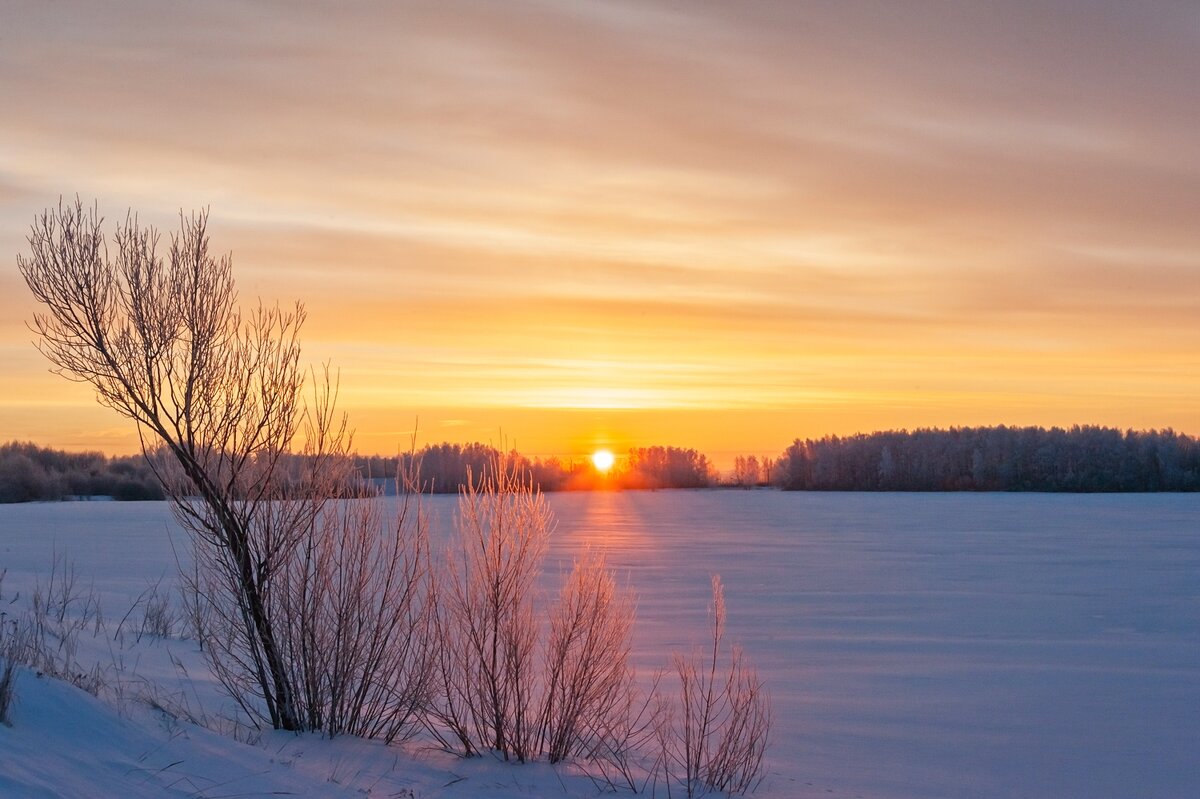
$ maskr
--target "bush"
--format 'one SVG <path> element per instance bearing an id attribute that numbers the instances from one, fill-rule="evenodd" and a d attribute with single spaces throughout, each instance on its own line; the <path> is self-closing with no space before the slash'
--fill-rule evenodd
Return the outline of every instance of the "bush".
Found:
<path id="1" fill-rule="evenodd" d="M 533 754 L 536 714 L 534 703 L 535 649 L 539 635 L 533 604 L 533 588 L 554 522 L 541 493 L 521 477 L 511 462 L 496 457 L 491 468 L 478 480 L 471 480 L 461 493 L 457 543 L 448 551 L 436 595 L 437 683 L 430 707 L 431 731 L 448 747 L 454 740 L 467 756 L 490 749 L 523 762 Z"/>
<path id="2" fill-rule="evenodd" d="M 561 592 L 557 606 L 553 609 L 545 660 L 543 708 L 539 728 L 539 742 L 550 762 L 559 762 L 580 753 L 596 754 L 612 731 L 621 727 L 621 716 L 627 714 L 632 677 L 629 665 L 630 639 L 635 612 L 629 592 L 620 590 L 602 554 L 590 553 L 576 563 Z"/>
<path id="3" fill-rule="evenodd" d="M 305 727 L 322 730 L 331 737 L 342 734 L 393 741 L 408 738 L 419 727 L 421 710 L 427 702 L 431 660 L 430 566 L 426 523 L 417 504 L 406 499 L 396 519 L 384 519 L 380 503 L 370 497 L 329 504 L 281 573 L 275 597 L 291 682 L 298 687 L 297 706 Z"/>
<path id="4" fill-rule="evenodd" d="M 673 655 L 672 664 L 679 681 L 679 692 L 672 703 L 663 697 L 656 725 L 662 754 L 661 764 L 667 781 L 679 784 L 687 797 L 694 797 L 709 789 L 735 794 L 746 793 L 757 785 L 763 774 L 763 759 L 769 736 L 771 721 L 769 698 L 755 670 L 746 662 L 741 649 L 735 645 L 731 650 L 728 663 L 724 662 L 724 630 L 726 618 L 723 590 L 718 576 L 713 576 L 712 634 L 707 652 Z"/>
<path id="5" fill-rule="evenodd" d="M 617 717 L 627 711 L 633 676 L 627 664 L 634 609 L 631 597 L 618 587 L 602 556 L 590 554 L 576 563 L 550 613 L 549 636 L 544 638 L 533 591 L 554 522 L 542 496 L 513 461 L 499 456 L 481 480 L 471 482 L 461 495 L 457 541 L 447 554 L 436 600 L 436 679 L 426 725 L 444 746 L 472 756 L 490 750 L 521 762 L 543 755 L 554 763 L 580 753 L 592 755 L 620 724 Z"/>

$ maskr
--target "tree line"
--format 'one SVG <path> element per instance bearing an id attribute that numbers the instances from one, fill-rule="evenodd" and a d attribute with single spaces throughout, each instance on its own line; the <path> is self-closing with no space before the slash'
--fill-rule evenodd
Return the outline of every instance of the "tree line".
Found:
<path id="1" fill-rule="evenodd" d="M 34 444 L 14 441 L 0 445 L 0 503 L 61 500 L 73 497 L 107 496 L 120 500 L 162 500 L 164 496 L 160 484 L 141 454 L 122 457 L 108 457 L 98 452 L 72 453 L 41 447 Z"/>
<path id="2" fill-rule="evenodd" d="M 531 458 L 481 443 L 439 443 L 396 456 L 356 455 L 346 483 L 334 489 L 338 495 L 353 495 L 363 483 L 379 494 L 418 488 L 425 493 L 458 493 L 480 478 L 501 455 L 527 480 L 544 492 L 604 488 L 636 489 L 773 486 L 787 490 L 907 491 L 1183 492 L 1200 490 L 1200 440 L 1171 430 L 1129 431 L 1090 426 L 1057 428 L 995 426 L 976 428 L 924 429 L 797 440 L 778 457 L 736 456 L 732 471 L 720 474 L 706 455 L 693 449 L 658 446 L 630 449 L 609 475 L 599 475 L 589 461 Z M 165 495 L 144 456 L 107 457 L 97 452 L 71 453 L 19 442 L 0 445 L 0 502 L 52 501 L 76 497 L 105 496 L 120 500 L 161 500 Z M 283 472 L 303 472 L 302 454 L 281 457 Z"/>
<path id="3" fill-rule="evenodd" d="M 1200 491 L 1200 440 L 1171 430 L 1127 431 L 1095 426 L 1076 426 L 1069 429 L 997 426 L 884 432 L 846 437 L 828 436 L 818 440 L 797 440 L 782 454 L 775 468 L 775 485 L 789 490 L 1129 492 Z"/>
<path id="4" fill-rule="evenodd" d="M 336 496 L 353 496 L 365 489 L 372 493 L 387 494 L 418 489 L 424 493 L 457 494 L 479 480 L 502 456 L 522 478 L 543 491 L 589 490 L 597 488 L 645 489 L 707 487 L 721 482 L 715 468 L 705 455 L 693 449 L 658 446 L 631 449 L 610 474 L 599 474 L 589 461 L 531 458 L 477 442 L 465 444 L 439 443 L 393 457 L 374 455 L 353 455 L 353 467 L 331 491 Z M 118 500 L 164 500 L 164 492 L 150 464 L 166 462 L 170 455 L 158 448 L 145 455 L 107 457 L 99 452 L 73 453 L 18 442 L 0 445 L 0 503 L 63 500 L 73 498 L 108 497 Z M 272 496 L 294 493 L 308 471 L 304 454 L 284 453 L 278 456 L 278 472 L 282 477 Z"/>
<path id="5" fill-rule="evenodd" d="M 609 474 L 600 474 L 588 460 L 564 460 L 554 457 L 544 459 L 526 457 L 515 451 L 504 453 L 494 446 L 476 442 L 466 444 L 444 443 L 429 446 L 393 457 L 373 456 L 357 456 L 356 463 L 358 472 L 386 492 L 396 485 L 407 486 L 410 477 L 421 490 L 428 493 L 458 493 L 483 475 L 487 467 L 502 455 L 522 477 L 543 491 L 584 490 L 599 488 L 648 489 L 669 488 L 700 488 L 716 484 L 719 480 L 718 472 L 706 455 L 695 450 L 668 446 L 655 446 L 630 449 Z"/>

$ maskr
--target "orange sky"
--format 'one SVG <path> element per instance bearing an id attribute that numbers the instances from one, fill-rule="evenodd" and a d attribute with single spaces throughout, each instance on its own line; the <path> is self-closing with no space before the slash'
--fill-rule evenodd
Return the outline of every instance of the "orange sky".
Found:
<path id="1" fill-rule="evenodd" d="M 129 423 L 95 405 L 88 390 L 49 374 L 24 325 L 35 309 L 14 264 L 34 215 L 64 195 L 95 199 L 110 220 L 130 209 L 168 230 L 179 210 L 210 206 L 213 247 L 232 251 L 243 297 L 307 303 L 306 357 L 340 366 L 343 401 L 364 452 L 405 448 L 417 418 L 421 442 L 507 439 L 532 455 L 578 455 L 593 448 L 661 444 L 700 448 L 724 465 L 737 453 L 777 454 L 795 437 L 917 426 L 1084 423 L 1200 431 L 1200 12 L 1193 3 L 936 4 L 587 2 L 425 3 L 53 3 L 19 0 L 0 7 L 0 254 L 0 438 L 125 453 L 137 446 Z"/>

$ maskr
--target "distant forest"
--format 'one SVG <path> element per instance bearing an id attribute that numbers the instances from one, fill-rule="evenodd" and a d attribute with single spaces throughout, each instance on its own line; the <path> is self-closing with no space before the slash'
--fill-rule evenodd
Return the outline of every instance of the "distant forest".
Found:
<path id="1" fill-rule="evenodd" d="M 705 455 L 691 449 L 655 446 L 630 450 L 619 467 L 607 475 L 599 475 L 588 460 L 565 462 L 557 458 L 530 459 L 516 452 L 508 453 L 516 469 L 527 476 L 544 491 L 583 490 L 598 488 L 621 488 L 638 489 L 707 487 L 718 482 L 718 474 Z M 424 491 L 435 493 L 456 493 L 468 483 L 468 474 L 477 478 L 501 452 L 494 447 L 477 443 L 464 445 L 444 443 L 394 457 L 371 456 L 359 458 L 359 472 L 383 486 L 394 483 L 398 474 L 416 474 Z"/>
<path id="2" fill-rule="evenodd" d="M 795 441 L 776 463 L 773 483 L 788 490 L 911 491 L 1159 492 L 1200 490 L 1200 440 L 1170 430 L 1138 432 L 1099 427 L 1051 428 L 1000 427 L 935 429 Z"/>
<path id="3" fill-rule="evenodd" d="M 1200 491 L 1200 439 L 1169 430 L 1137 432 L 1098 427 L 1053 428 L 1000 426 L 887 432 L 796 441 L 778 457 L 737 456 L 732 471 L 721 475 L 705 455 L 692 449 L 659 446 L 633 449 L 624 454 L 610 474 L 599 475 L 588 460 L 533 459 L 509 452 L 517 469 L 544 491 L 620 488 L 634 489 L 774 486 L 787 490 L 834 491 L 982 491 L 1123 492 Z M 122 500 L 161 499 L 163 495 L 142 456 L 110 458 L 98 453 L 73 454 L 16 442 L 0 445 L 0 503 L 57 500 L 75 497 L 108 496 Z M 424 492 L 456 493 L 502 454 L 489 445 L 442 443 L 394 457 L 358 456 L 358 474 L 381 493 L 395 492 L 399 475 L 416 473 Z"/>
<path id="4" fill-rule="evenodd" d="M 122 500 L 162 500 L 163 494 L 143 455 L 109 458 L 99 453 L 69 453 L 25 443 L 14 442 L 0 445 L 0 503 L 50 501 L 101 496 Z M 700 488 L 718 483 L 718 476 L 706 456 L 694 450 L 669 447 L 650 447 L 633 449 L 626 454 L 621 468 L 608 475 L 598 475 L 589 461 L 563 462 L 556 458 L 531 460 L 515 452 L 509 454 L 516 469 L 544 491 L 583 490 L 598 488 Z M 356 456 L 358 475 L 380 493 L 394 493 L 403 475 L 415 474 L 423 491 L 433 493 L 456 493 L 468 483 L 468 474 L 477 479 L 502 452 L 493 447 L 477 443 L 463 445 L 443 443 L 395 457 Z"/>
<path id="5" fill-rule="evenodd" d="M 142 455 L 111 458 L 99 453 L 71 453 L 39 447 L 30 443 L 11 442 L 0 445 L 0 503 L 61 500 L 76 497 L 105 496 L 120 500 L 162 500 L 164 494 Z"/>

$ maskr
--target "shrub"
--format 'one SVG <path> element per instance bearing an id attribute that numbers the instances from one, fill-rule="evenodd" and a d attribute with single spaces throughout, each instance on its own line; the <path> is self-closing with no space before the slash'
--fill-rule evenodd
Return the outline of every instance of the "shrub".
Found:
<path id="1" fill-rule="evenodd" d="M 437 593 L 435 686 L 426 723 L 441 744 L 469 756 L 489 750 L 521 762 L 542 755 L 554 763 L 579 754 L 595 756 L 622 725 L 620 717 L 628 711 L 633 677 L 628 661 L 634 606 L 628 592 L 618 587 L 602 555 L 590 554 L 576 562 L 549 614 L 549 634 L 545 636 L 534 588 L 554 522 L 542 496 L 513 460 L 499 456 L 480 480 L 471 482 L 461 493 L 457 541 L 447 553 Z"/>
<path id="2" fill-rule="evenodd" d="M 622 716 L 627 715 L 632 675 L 629 665 L 630 638 L 635 612 L 631 596 L 618 588 L 602 554 L 590 553 L 576 563 L 561 592 L 557 606 L 552 611 L 549 637 L 545 653 L 544 693 L 539 736 L 540 743 L 550 762 L 559 762 L 580 753 L 595 754 L 612 730 L 621 728 Z"/>
<path id="3" fill-rule="evenodd" d="M 542 494 L 520 476 L 513 464 L 498 457 L 490 470 L 464 488 L 460 496 L 457 542 L 447 553 L 436 597 L 435 628 L 437 640 L 436 690 L 429 708 L 432 733 L 447 746 L 454 740 L 467 756 L 490 749 L 523 762 L 533 754 L 536 718 L 534 699 L 535 649 L 539 635 L 533 604 L 533 584 L 540 570 L 553 521 Z"/>
<path id="4" fill-rule="evenodd" d="M 713 604 L 711 609 L 712 633 L 707 652 L 675 653 L 672 659 L 673 670 L 679 679 L 679 691 L 673 703 L 664 697 L 660 705 L 657 725 L 662 767 L 667 781 L 679 783 L 688 797 L 694 797 L 709 789 L 740 795 L 754 788 L 763 776 L 763 758 L 769 737 L 771 718 L 769 698 L 756 672 L 746 661 L 739 646 L 731 648 L 728 664 L 724 662 L 724 631 L 726 616 L 723 589 L 718 575 L 712 578 Z"/>
<path id="5" fill-rule="evenodd" d="M 431 657 L 430 566 L 426 522 L 416 501 L 405 498 L 396 519 L 385 519 L 379 501 L 362 497 L 326 506 L 311 533 L 306 536 L 281 573 L 275 596 L 291 681 L 298 687 L 297 706 L 306 727 L 325 731 L 330 736 L 348 734 L 391 741 L 408 738 L 419 726 L 420 712 L 427 702 Z"/>

